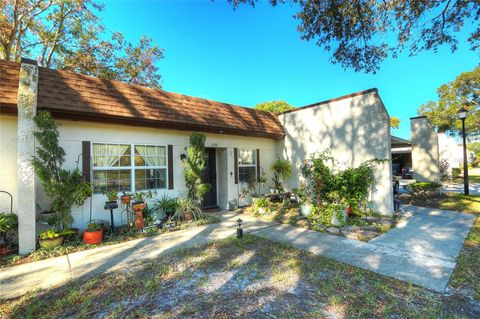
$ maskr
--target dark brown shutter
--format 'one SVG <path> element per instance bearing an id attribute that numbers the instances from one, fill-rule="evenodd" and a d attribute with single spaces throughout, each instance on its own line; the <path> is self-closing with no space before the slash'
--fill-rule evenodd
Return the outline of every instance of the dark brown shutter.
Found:
<path id="1" fill-rule="evenodd" d="M 260 149 L 257 149 L 256 152 L 256 164 L 257 178 L 257 182 L 259 182 L 261 172 L 260 171 Z"/>
<path id="2" fill-rule="evenodd" d="M 168 153 L 167 157 L 168 159 L 168 189 L 174 189 L 174 176 L 173 157 L 173 145 L 168 145 L 167 149 Z"/>
<path id="3" fill-rule="evenodd" d="M 91 182 L 91 142 L 89 141 L 82 141 L 82 169 L 84 180 L 87 182 Z"/>
<path id="4" fill-rule="evenodd" d="M 236 148 L 234 148 L 234 174 L 235 184 L 238 184 L 238 149 Z"/>

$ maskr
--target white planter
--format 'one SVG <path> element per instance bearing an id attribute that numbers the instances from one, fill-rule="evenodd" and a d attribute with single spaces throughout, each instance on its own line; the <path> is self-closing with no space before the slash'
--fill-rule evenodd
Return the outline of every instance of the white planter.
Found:
<path id="1" fill-rule="evenodd" d="M 267 213 L 268 211 L 268 209 L 266 208 L 260 207 L 258 208 L 259 214 L 263 214 L 262 215 Z"/>
<path id="2" fill-rule="evenodd" d="M 313 205 L 309 204 L 307 205 L 301 205 L 300 208 L 300 212 L 302 216 L 307 217 L 310 215 L 312 206 Z"/>
<path id="3" fill-rule="evenodd" d="M 347 214 L 346 210 L 340 210 L 341 218 L 344 220 L 339 220 L 336 213 L 334 213 L 331 220 L 331 224 L 334 226 L 336 226 L 345 225 L 347 216 Z"/>

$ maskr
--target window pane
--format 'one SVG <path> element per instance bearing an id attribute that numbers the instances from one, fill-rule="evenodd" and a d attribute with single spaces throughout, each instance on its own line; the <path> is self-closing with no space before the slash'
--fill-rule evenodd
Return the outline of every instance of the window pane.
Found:
<path id="1" fill-rule="evenodd" d="M 135 145 L 135 162 L 136 166 L 166 166 L 166 147 L 160 146 L 156 146 L 146 145 L 148 146 L 140 145 Z"/>
<path id="2" fill-rule="evenodd" d="M 130 166 L 130 145 L 124 144 L 102 144 L 94 143 L 92 148 L 93 152 L 93 167 L 111 167 L 126 166 Z"/>
<path id="3" fill-rule="evenodd" d="M 135 190 L 137 191 L 141 190 L 154 189 L 161 189 L 166 188 L 166 169 L 135 169 Z"/>
<path id="4" fill-rule="evenodd" d="M 251 180 L 256 178 L 256 167 L 252 166 L 247 166 L 249 167 L 239 167 L 239 181 L 242 182 L 247 183 Z"/>
<path id="5" fill-rule="evenodd" d="M 255 164 L 256 152 L 255 150 L 239 150 L 239 164 L 242 165 L 253 165 Z"/>
<path id="6" fill-rule="evenodd" d="M 130 191 L 131 187 L 130 170 L 107 170 L 103 171 L 93 171 L 93 184 L 94 192 L 99 193 L 105 191 L 114 190 L 119 191 Z"/>

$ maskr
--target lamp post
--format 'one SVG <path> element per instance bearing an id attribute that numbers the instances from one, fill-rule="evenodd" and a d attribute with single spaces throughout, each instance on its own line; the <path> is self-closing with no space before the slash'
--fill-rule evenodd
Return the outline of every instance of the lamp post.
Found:
<path id="1" fill-rule="evenodd" d="M 457 113 L 458 118 L 461 119 L 462 123 L 462 128 L 463 148 L 463 152 L 464 180 L 464 193 L 465 195 L 469 195 L 468 174 L 468 166 L 467 155 L 466 138 L 465 125 L 465 121 L 467 114 L 468 111 L 464 108 L 462 107 Z"/>

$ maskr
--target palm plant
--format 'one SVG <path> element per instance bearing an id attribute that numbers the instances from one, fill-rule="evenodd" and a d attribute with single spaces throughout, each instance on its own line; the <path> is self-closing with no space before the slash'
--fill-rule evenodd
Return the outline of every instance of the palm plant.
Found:
<path id="1" fill-rule="evenodd" d="M 272 179 L 274 183 L 274 187 L 279 190 L 283 189 L 282 182 L 283 181 L 291 177 L 292 173 L 292 167 L 290 162 L 286 160 L 278 159 L 271 164 L 270 170 L 273 172 L 273 177 Z"/>
<path id="2" fill-rule="evenodd" d="M 178 205 L 174 215 L 170 218 L 172 219 L 174 218 L 186 220 L 191 220 L 189 219 L 198 220 L 203 219 L 205 215 L 200 207 L 193 199 L 189 198 L 182 198 L 177 201 Z"/>

